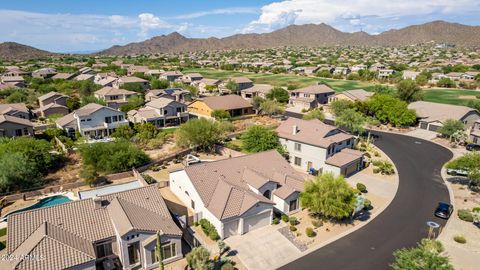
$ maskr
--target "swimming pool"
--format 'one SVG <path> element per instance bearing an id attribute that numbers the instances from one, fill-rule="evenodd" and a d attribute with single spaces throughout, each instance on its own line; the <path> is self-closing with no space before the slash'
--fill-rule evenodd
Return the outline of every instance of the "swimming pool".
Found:
<path id="1" fill-rule="evenodd" d="M 16 213 L 37 209 L 64 203 L 72 201 L 72 200 L 65 196 L 61 195 L 56 195 L 54 196 L 53 196 L 41 199 L 36 203 L 28 207 L 23 208 L 18 210 L 12 211 L 2 218 L 2 220 L 4 220 L 10 215 Z"/>
<path id="2" fill-rule="evenodd" d="M 142 186 L 139 181 L 135 180 L 130 182 L 120 184 L 110 185 L 103 187 L 78 192 L 80 200 L 81 199 L 93 198 L 97 196 L 101 196 L 132 189 L 137 188 Z"/>

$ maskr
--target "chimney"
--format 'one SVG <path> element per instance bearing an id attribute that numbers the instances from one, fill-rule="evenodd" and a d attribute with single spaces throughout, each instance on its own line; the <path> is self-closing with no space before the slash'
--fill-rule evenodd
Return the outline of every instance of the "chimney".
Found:
<path id="1" fill-rule="evenodd" d="M 295 135 L 297 134 L 298 130 L 298 129 L 297 125 L 293 125 L 292 130 L 292 134 Z"/>

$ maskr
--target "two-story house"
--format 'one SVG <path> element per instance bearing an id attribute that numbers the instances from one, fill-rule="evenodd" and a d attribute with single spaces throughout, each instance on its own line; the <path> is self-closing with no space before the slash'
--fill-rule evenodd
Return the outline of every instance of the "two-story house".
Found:
<path id="1" fill-rule="evenodd" d="M 161 74 L 159 78 L 171 82 L 175 81 L 183 76 L 183 73 L 182 73 L 178 71 L 166 71 Z"/>
<path id="2" fill-rule="evenodd" d="M 50 78 L 57 74 L 56 70 L 53 68 L 41 68 L 32 72 L 32 77 L 37 78 L 41 78 L 45 79 Z"/>
<path id="3" fill-rule="evenodd" d="M 346 133 L 335 127 L 324 123 L 319 120 L 305 120 L 294 118 L 288 118 L 286 121 L 282 122 L 276 130 L 278 134 L 281 144 L 289 154 L 289 160 L 292 165 L 309 172 L 317 171 L 322 172 L 330 172 L 337 174 L 349 175 L 361 169 L 363 164 L 363 153 L 352 149 L 354 145 L 354 136 Z"/>
<path id="4" fill-rule="evenodd" d="M 306 175 L 298 172 L 275 150 L 221 160 L 194 164 L 178 170 L 170 172 L 169 185 L 171 190 L 194 215 L 195 221 L 205 218 L 214 225 L 221 238 L 244 234 L 248 232 L 271 224 L 274 210 L 288 214 L 299 211 L 299 195 L 303 188 Z"/>
<path id="5" fill-rule="evenodd" d="M 145 100 L 147 101 L 151 101 L 157 98 L 158 98 L 162 97 L 171 99 L 179 102 L 186 103 L 191 101 L 192 100 L 192 96 L 190 92 L 190 91 L 180 88 L 168 88 L 166 89 L 159 89 L 149 90 L 145 95 Z"/>
<path id="6" fill-rule="evenodd" d="M 65 129 L 69 135 L 74 135 L 77 131 L 83 136 L 91 138 L 101 138 L 110 136 L 115 130 L 117 128 L 124 125 L 128 125 L 128 120 L 125 119 L 125 114 L 122 112 L 109 107 L 100 105 L 95 103 L 90 103 L 57 120 L 56 124 L 58 128 Z"/>
<path id="7" fill-rule="evenodd" d="M 380 79 L 387 79 L 397 71 L 390 69 L 381 69 L 377 71 L 379 72 L 378 73 L 377 77 Z"/>
<path id="8" fill-rule="evenodd" d="M 113 87 L 121 89 L 123 85 L 128 84 L 137 84 L 141 86 L 143 90 L 148 90 L 149 88 L 149 81 L 141 78 L 130 76 L 124 76 L 119 78 L 117 78 L 119 79 L 113 82 Z"/>
<path id="9" fill-rule="evenodd" d="M 201 81 L 203 79 L 203 75 L 202 75 L 199 73 L 188 73 L 190 74 L 185 74 L 182 78 L 182 82 L 186 84 L 192 84 L 196 82 Z"/>
<path id="10" fill-rule="evenodd" d="M 131 122 L 136 123 L 151 123 L 160 128 L 165 127 L 177 126 L 189 120 L 189 114 L 187 110 L 187 105 L 168 98 L 163 97 L 159 97 L 145 104 L 145 106 L 137 110 L 132 110 L 128 112 L 128 118 Z"/>
<path id="11" fill-rule="evenodd" d="M 335 94 L 335 91 L 326 85 L 318 84 L 290 91 L 289 106 L 303 109 L 308 110 L 316 108 L 323 104 L 327 104 L 330 96 Z"/>
<path id="12" fill-rule="evenodd" d="M 8 217 L 8 244 L 6 252 L 7 257 L 17 258 L 13 260 L 1 260 L 0 269 L 32 269 L 39 270 L 62 269 L 89 270 L 102 269 L 143 269 L 150 270 L 159 268 L 158 258 L 155 253 L 157 238 L 159 233 L 163 257 L 163 263 L 167 265 L 182 258 L 182 231 L 175 223 L 156 185 L 151 185 L 95 197 L 58 204 L 53 206 L 25 211 L 13 214 Z"/>
<path id="13" fill-rule="evenodd" d="M 24 103 L 11 103 L 9 104 L 0 104 L 0 137 L 11 137 L 30 136 L 34 136 L 34 130 L 32 122 L 30 120 L 30 112 Z"/>
<path id="14" fill-rule="evenodd" d="M 133 91 L 129 91 L 124 89 L 120 89 L 112 87 L 103 87 L 103 88 L 99 90 L 94 93 L 94 96 L 105 101 L 108 107 L 115 108 L 113 109 L 118 109 L 123 105 L 127 104 L 130 97 L 139 95 L 138 94 L 138 93 Z"/>
<path id="15" fill-rule="evenodd" d="M 240 95 L 245 99 L 252 99 L 252 98 L 257 96 L 265 99 L 267 94 L 273 89 L 273 86 L 266 84 L 256 84 L 251 87 L 246 89 L 241 90 Z"/>
<path id="16" fill-rule="evenodd" d="M 37 116 L 48 117 L 52 115 L 59 115 L 63 116 L 68 114 L 69 110 L 67 106 L 67 101 L 70 97 L 57 92 L 52 91 L 39 97 L 38 102 L 40 107 L 34 111 Z"/>
<path id="17" fill-rule="evenodd" d="M 479 119 L 475 121 L 472 127 L 470 134 L 470 140 L 475 144 L 476 144 L 480 145 L 480 119 Z"/>

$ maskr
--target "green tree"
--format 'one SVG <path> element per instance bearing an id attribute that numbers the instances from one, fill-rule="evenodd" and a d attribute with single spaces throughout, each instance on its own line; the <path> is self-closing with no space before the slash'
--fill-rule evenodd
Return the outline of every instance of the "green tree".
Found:
<path id="1" fill-rule="evenodd" d="M 231 117 L 230 113 L 227 111 L 222 109 L 212 110 L 211 116 L 215 118 L 217 120 L 229 120 Z"/>
<path id="2" fill-rule="evenodd" d="M 300 195 L 301 206 L 308 208 L 313 213 L 328 218 L 342 219 L 348 217 L 352 214 L 356 204 L 356 198 L 355 191 L 348 184 L 343 176 L 334 177 L 333 173 L 324 173 L 314 178 L 313 180 L 305 182 L 304 186 L 304 190 Z"/>
<path id="3" fill-rule="evenodd" d="M 257 96 L 256 96 L 252 98 L 252 105 L 254 110 L 259 111 L 262 103 L 266 100 L 265 99 L 261 97 Z"/>
<path id="4" fill-rule="evenodd" d="M 186 256 L 187 263 L 190 268 L 196 270 L 211 270 L 215 267 L 213 263 L 210 259 L 210 253 L 206 248 L 202 247 L 194 247 Z"/>
<path id="5" fill-rule="evenodd" d="M 418 245 L 419 246 L 410 249 L 406 248 L 401 249 L 394 252 L 395 261 L 390 266 L 395 270 L 453 270 L 454 268 L 450 263 L 448 257 L 439 255 L 444 250 L 443 247 L 439 241 L 423 239 Z"/>
<path id="6" fill-rule="evenodd" d="M 319 71 L 315 74 L 316 77 L 331 78 L 332 76 L 331 72 L 330 71 L 326 69 L 323 69 Z"/>
<path id="7" fill-rule="evenodd" d="M 464 129 L 464 125 L 461 121 L 453 119 L 447 119 L 444 123 L 442 127 L 438 129 L 438 132 L 444 136 L 449 138 L 453 137 L 451 136 L 458 131 L 463 131 Z"/>
<path id="8" fill-rule="evenodd" d="M 399 99 L 389 95 L 380 94 L 376 94 L 368 100 L 366 104 L 368 108 L 368 114 L 374 117 L 383 123 L 389 123 L 395 126 L 408 126 L 414 124 L 416 120 L 416 114 L 414 110 L 408 109 L 408 104 L 405 102 Z"/>
<path id="9" fill-rule="evenodd" d="M 207 151 L 211 150 L 215 143 L 221 143 L 225 138 L 225 130 L 222 129 L 220 124 L 211 120 L 208 120 L 204 118 L 199 118 L 197 119 L 192 119 L 181 125 L 175 132 L 176 136 L 175 135 L 176 144 L 181 147 L 198 147 L 203 150 Z"/>
<path id="10" fill-rule="evenodd" d="M 226 85 L 225 87 L 231 91 L 233 93 L 235 93 L 239 91 L 239 89 L 238 84 L 233 81 L 234 80 L 229 80 Z"/>
<path id="11" fill-rule="evenodd" d="M 260 152 L 273 149 L 277 149 L 281 147 L 277 133 L 273 130 L 267 128 L 263 126 L 254 125 L 247 129 L 247 130 L 242 136 L 242 147 L 245 151 L 253 153 Z"/>
<path id="12" fill-rule="evenodd" d="M 120 109 L 122 112 L 127 113 L 128 111 L 137 109 L 141 107 L 145 103 L 144 98 L 142 95 L 135 95 L 130 97 L 129 96 L 127 104 L 121 106 Z"/>
<path id="13" fill-rule="evenodd" d="M 408 80 L 401 80 L 397 85 L 397 96 L 402 100 L 408 103 L 415 101 L 421 100 L 423 97 L 423 92 L 422 90 L 417 84 L 414 80 L 406 79 Z"/>
<path id="14" fill-rule="evenodd" d="M 456 85 L 454 81 L 449 78 L 440 78 L 437 83 L 437 86 L 441 87 L 452 88 L 456 87 Z"/>
<path id="15" fill-rule="evenodd" d="M 416 76 L 415 80 L 417 84 L 423 86 L 427 84 L 428 82 L 428 77 L 424 75 L 419 75 L 417 76 Z"/>
<path id="16" fill-rule="evenodd" d="M 347 130 L 355 134 L 360 134 L 364 132 L 364 127 L 366 120 L 365 116 L 361 113 L 357 111 L 354 109 L 347 109 L 338 116 L 336 117 L 335 121 L 335 125 L 339 127 Z"/>
<path id="17" fill-rule="evenodd" d="M 81 105 L 80 99 L 77 97 L 75 96 L 70 98 L 66 101 L 66 105 L 70 111 L 73 111 L 79 109 Z"/>
<path id="18" fill-rule="evenodd" d="M 95 103 L 101 105 L 106 106 L 106 102 L 103 100 L 92 95 L 90 96 L 83 96 L 81 100 L 81 105 L 82 107 L 91 103 Z"/>
<path id="19" fill-rule="evenodd" d="M 305 120 L 309 120 L 316 119 L 322 121 L 325 119 L 325 115 L 323 111 L 321 109 L 317 108 L 316 108 L 312 110 L 303 115 L 302 119 L 303 118 Z"/>
<path id="20" fill-rule="evenodd" d="M 30 167 L 29 160 L 24 154 L 15 152 L 8 155 L 0 155 L 0 192 L 6 192 L 24 188 L 31 187 L 36 185 L 36 183 L 42 175 L 38 170 L 32 169 Z"/>
<path id="21" fill-rule="evenodd" d="M 330 103 L 330 109 L 335 116 L 339 116 L 340 115 L 346 110 L 351 109 L 355 107 L 355 104 L 352 102 L 348 100 L 340 99 L 341 100 L 337 100 Z"/>
<path id="22" fill-rule="evenodd" d="M 123 89 L 140 93 L 143 93 L 144 91 L 143 85 L 141 83 L 133 82 L 128 82 L 130 83 L 125 83 L 120 87 Z"/>
<path id="23" fill-rule="evenodd" d="M 276 115 L 283 113 L 284 110 L 280 103 L 276 101 L 272 100 L 265 100 L 260 106 L 260 111 L 264 114 L 271 116 Z"/>
<path id="24" fill-rule="evenodd" d="M 115 129 L 115 130 L 111 135 L 113 138 L 130 140 L 135 134 L 136 133 L 134 129 L 133 129 L 128 125 L 124 125 Z"/>
<path id="25" fill-rule="evenodd" d="M 6 102 L 9 103 L 19 103 L 26 102 L 28 98 L 27 94 L 21 91 L 15 91 L 6 98 Z"/>
<path id="26" fill-rule="evenodd" d="M 448 162 L 446 166 L 448 169 L 452 169 L 465 170 L 469 172 L 469 176 L 468 177 L 471 181 L 470 185 L 476 185 L 476 186 L 480 185 L 480 152 L 473 152 L 471 153 L 467 153 L 462 156 L 452 160 Z"/>
<path id="27" fill-rule="evenodd" d="M 288 91 L 280 87 L 275 87 L 267 93 L 266 98 L 268 99 L 278 101 L 276 102 L 284 103 L 288 102 L 289 98 L 289 94 Z"/>
<path id="28" fill-rule="evenodd" d="M 134 136 L 138 139 L 142 141 L 146 141 L 155 138 L 159 132 L 159 130 L 152 123 L 146 122 L 148 123 L 138 123 L 134 125 L 134 128 L 137 134 Z"/>

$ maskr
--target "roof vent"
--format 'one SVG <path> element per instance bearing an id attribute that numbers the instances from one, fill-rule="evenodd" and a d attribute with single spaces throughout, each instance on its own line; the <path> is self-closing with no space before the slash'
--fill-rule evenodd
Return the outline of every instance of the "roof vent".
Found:
<path id="1" fill-rule="evenodd" d="M 298 126 L 297 125 L 293 125 L 292 130 L 292 134 L 295 135 L 298 133 Z"/>

